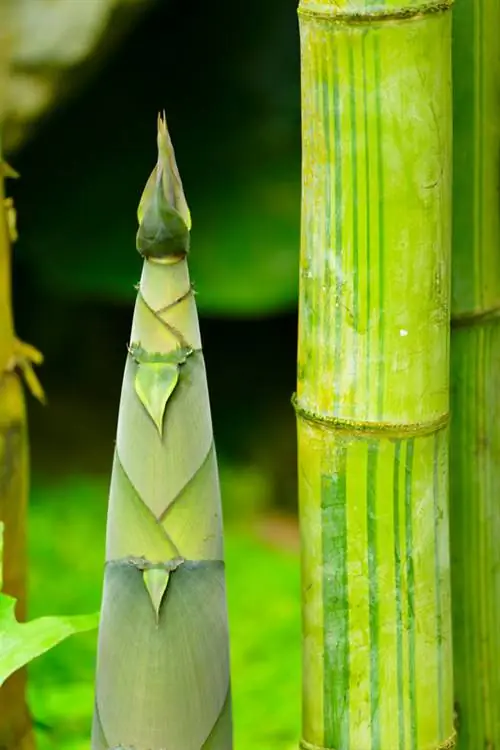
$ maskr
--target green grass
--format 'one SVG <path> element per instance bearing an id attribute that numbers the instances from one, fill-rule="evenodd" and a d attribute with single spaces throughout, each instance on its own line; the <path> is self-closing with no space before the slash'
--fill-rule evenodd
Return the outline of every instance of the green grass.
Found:
<path id="1" fill-rule="evenodd" d="M 226 557 L 231 639 L 235 737 L 235 750 L 296 750 L 300 731 L 300 604 L 298 555 L 272 547 L 257 539 L 247 527 L 230 522 L 226 530 Z M 30 615 L 87 613 L 97 610 L 100 602 L 106 513 L 107 485 L 103 480 L 74 477 L 59 483 L 34 482 L 30 513 Z M 30 701 L 38 728 L 39 750 L 88 750 L 92 709 L 96 638 L 95 633 L 74 637 L 30 665 Z"/>

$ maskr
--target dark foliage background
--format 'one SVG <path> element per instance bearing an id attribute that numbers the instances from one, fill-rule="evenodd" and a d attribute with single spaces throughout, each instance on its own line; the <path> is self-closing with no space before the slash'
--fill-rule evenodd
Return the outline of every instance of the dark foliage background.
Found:
<path id="1" fill-rule="evenodd" d="M 294 384 L 300 197 L 299 49 L 295 4 L 289 0 L 249 3 L 220 1 L 208 5 L 157 1 L 141 16 L 121 45 L 73 96 L 41 125 L 31 142 L 14 158 L 23 179 L 13 187 L 19 218 L 20 239 L 15 254 L 15 302 L 18 333 L 44 350 L 46 360 L 43 375 L 51 405 L 50 414 L 32 408 L 33 457 L 35 469 L 109 471 L 124 355 L 141 261 L 134 248 L 137 201 L 156 157 L 156 113 L 165 108 L 193 218 L 191 272 L 198 294 L 219 453 L 224 460 L 261 466 L 271 484 L 272 503 L 295 507 L 294 423 L 289 401 Z"/>

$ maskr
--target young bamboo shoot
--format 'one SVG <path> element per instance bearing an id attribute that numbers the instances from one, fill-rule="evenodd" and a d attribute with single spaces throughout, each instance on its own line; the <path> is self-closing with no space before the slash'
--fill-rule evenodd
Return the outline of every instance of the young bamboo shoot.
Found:
<path id="1" fill-rule="evenodd" d="M 158 120 L 158 162 L 146 186 L 139 206 L 137 246 L 144 260 L 122 390 L 108 513 L 105 574 L 99 638 L 95 711 L 92 738 L 92 750 L 138 749 L 142 750 L 232 750 L 228 636 L 225 593 L 221 509 L 216 458 L 196 307 L 187 265 L 191 222 L 165 121 Z"/>

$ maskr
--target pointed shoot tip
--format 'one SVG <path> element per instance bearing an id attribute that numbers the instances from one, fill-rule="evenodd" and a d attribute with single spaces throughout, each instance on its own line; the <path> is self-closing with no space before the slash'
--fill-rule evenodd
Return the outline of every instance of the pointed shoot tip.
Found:
<path id="1" fill-rule="evenodd" d="M 139 231 L 137 237 L 137 250 L 146 257 L 162 257 L 172 255 L 186 254 L 189 246 L 189 234 L 191 227 L 191 217 L 176 162 L 175 155 L 166 120 L 165 112 L 157 114 L 157 140 L 158 154 L 157 163 L 150 176 L 142 195 L 138 210 Z"/>

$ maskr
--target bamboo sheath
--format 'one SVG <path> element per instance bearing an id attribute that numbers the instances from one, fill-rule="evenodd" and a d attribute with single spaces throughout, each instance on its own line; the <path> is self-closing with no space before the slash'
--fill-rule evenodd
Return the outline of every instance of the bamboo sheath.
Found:
<path id="1" fill-rule="evenodd" d="M 346 2 L 303 0 L 299 9 L 302 54 L 303 180 L 297 395 L 300 512 L 302 543 L 303 651 L 303 746 L 304 750 L 431 750 L 454 746 L 448 502 L 449 320 L 451 209 L 451 14 L 447 3 Z"/>
<path id="2" fill-rule="evenodd" d="M 163 232 L 170 243 L 170 220 L 177 221 L 180 212 L 184 224 L 176 226 L 188 236 L 189 214 L 182 195 L 171 196 L 171 206 L 164 203 L 170 191 L 181 190 L 165 123 L 159 122 L 159 163 L 144 193 L 154 214 L 160 204 L 161 219 L 153 227 L 154 240 L 145 258 L 132 325 L 132 338 L 123 381 L 109 503 L 104 587 L 99 637 L 96 696 L 92 750 L 232 750 L 228 633 L 225 596 L 221 508 L 217 467 L 206 378 L 196 307 L 182 242 L 173 236 L 175 253 L 157 251 L 158 238 Z M 140 209 L 140 235 L 148 220 L 148 204 L 143 215 Z"/>
<path id="3" fill-rule="evenodd" d="M 451 378 L 452 386 L 451 471 L 451 531 L 455 690 L 460 746 L 464 750 L 491 749 L 500 746 L 500 327 L 500 206 L 499 183 L 500 157 L 500 52 L 498 31 L 500 27 L 500 0 L 457 0 L 454 13 L 454 185 Z"/>

